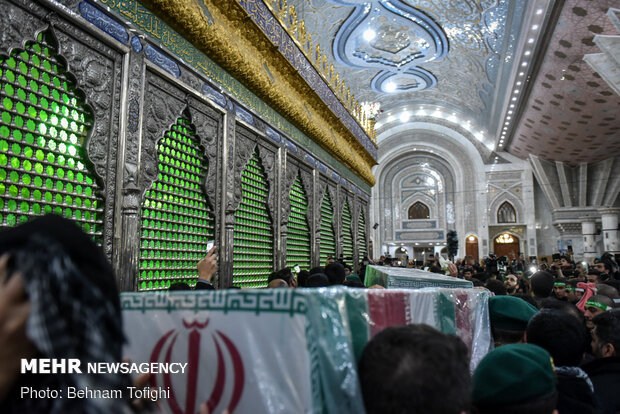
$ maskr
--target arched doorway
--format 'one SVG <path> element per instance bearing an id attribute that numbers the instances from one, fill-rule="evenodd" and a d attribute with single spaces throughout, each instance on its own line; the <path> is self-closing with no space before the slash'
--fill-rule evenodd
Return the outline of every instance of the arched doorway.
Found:
<path id="1" fill-rule="evenodd" d="M 396 260 L 400 262 L 399 266 L 405 266 L 408 262 L 408 252 L 407 248 L 401 246 L 395 250 L 395 256 Z"/>
<path id="2" fill-rule="evenodd" d="M 503 256 L 512 257 L 511 253 L 514 254 L 514 257 L 518 257 L 520 252 L 519 241 L 518 237 L 510 233 L 503 233 L 494 238 L 494 253 L 498 258 Z"/>
<path id="3" fill-rule="evenodd" d="M 466 255 L 468 256 L 472 256 L 475 262 L 478 263 L 479 259 L 479 255 L 478 238 L 475 236 L 471 235 L 467 237 L 466 242 Z"/>

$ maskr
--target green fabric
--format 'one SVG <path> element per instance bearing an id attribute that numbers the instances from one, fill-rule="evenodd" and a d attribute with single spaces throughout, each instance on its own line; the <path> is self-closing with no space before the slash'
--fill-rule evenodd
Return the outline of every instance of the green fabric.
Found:
<path id="1" fill-rule="evenodd" d="M 387 275 L 381 273 L 377 267 L 372 266 L 368 265 L 370 266 L 366 266 L 365 281 L 365 286 L 368 287 L 373 286 L 377 284 L 385 287 L 387 283 Z"/>
<path id="2" fill-rule="evenodd" d="M 356 282 L 361 283 L 361 280 L 357 274 L 349 274 L 351 275 L 347 275 L 345 279 L 348 281 L 352 282 Z"/>
<path id="3" fill-rule="evenodd" d="M 320 309 L 320 311 L 308 312 L 309 330 L 313 339 L 309 340 L 309 346 L 316 348 L 316 359 L 313 364 L 312 370 L 317 370 L 321 399 L 320 412 L 324 414 L 330 413 L 363 412 L 363 401 L 359 391 L 359 385 L 357 373 L 357 366 L 354 358 L 351 334 L 352 330 L 346 305 L 346 299 L 348 295 L 348 287 L 338 287 L 311 289 L 304 289 L 302 293 L 310 309 Z M 314 412 L 318 412 L 319 407 L 315 407 Z"/>
<path id="4" fill-rule="evenodd" d="M 512 344 L 502 346 L 492 351 L 481 361 L 473 375 L 473 388 L 472 399 L 474 404 L 480 406 L 503 406 L 527 402 L 545 396 L 555 390 L 555 377 L 553 363 L 550 355 L 544 348 L 531 344 Z"/>
<path id="5" fill-rule="evenodd" d="M 345 298 L 348 320 L 350 327 L 352 345 L 356 363 L 358 362 L 364 347 L 370 339 L 369 318 L 368 301 L 365 289 L 350 289 L 346 291 Z"/>
<path id="6" fill-rule="evenodd" d="M 489 300 L 489 308 L 491 328 L 496 328 L 510 330 L 516 330 L 525 331 L 528 323 L 532 316 L 538 312 L 537 308 L 520 298 L 504 295 L 491 297 Z"/>
<path id="7" fill-rule="evenodd" d="M 463 288 L 472 288 L 474 284 L 470 281 L 410 268 L 405 268 L 382 266 L 368 265 L 366 269 L 365 285 L 368 287 L 377 284 L 389 289 L 399 288 L 412 289 L 418 289 L 428 287 Z"/>
<path id="8" fill-rule="evenodd" d="M 457 335 L 456 324 L 455 297 L 453 291 L 445 290 L 441 290 L 436 301 L 436 313 L 439 317 L 440 326 L 443 333 L 448 334 Z"/>
<path id="9" fill-rule="evenodd" d="M 591 300 L 587 300 L 585 307 L 594 307 L 604 311 L 610 310 L 611 309 L 609 306 L 597 301 Z"/>

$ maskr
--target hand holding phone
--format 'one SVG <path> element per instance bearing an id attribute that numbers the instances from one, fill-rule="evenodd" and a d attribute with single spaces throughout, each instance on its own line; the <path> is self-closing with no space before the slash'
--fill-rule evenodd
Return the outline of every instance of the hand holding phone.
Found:
<path id="1" fill-rule="evenodd" d="M 207 253 L 205 257 L 197 263 L 198 277 L 205 280 L 210 281 L 217 271 L 217 253 L 216 255 L 217 246 L 214 246 L 214 241 L 208 241 L 207 244 Z"/>

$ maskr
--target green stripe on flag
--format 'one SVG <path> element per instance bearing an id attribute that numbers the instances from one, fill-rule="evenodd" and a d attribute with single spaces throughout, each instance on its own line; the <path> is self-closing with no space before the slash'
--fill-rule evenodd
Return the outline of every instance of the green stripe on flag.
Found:
<path id="1" fill-rule="evenodd" d="M 361 289 L 350 289 L 345 295 L 348 319 L 350 327 L 351 337 L 355 359 L 358 363 L 363 349 L 369 340 L 370 338 L 370 330 L 367 318 L 369 312 L 368 307 L 367 294 L 365 290 Z"/>
<path id="2" fill-rule="evenodd" d="M 435 304 L 436 308 L 436 312 L 441 329 L 442 332 L 446 334 L 456 334 L 456 319 L 454 301 L 454 293 L 450 291 L 441 289 L 440 291 Z"/>

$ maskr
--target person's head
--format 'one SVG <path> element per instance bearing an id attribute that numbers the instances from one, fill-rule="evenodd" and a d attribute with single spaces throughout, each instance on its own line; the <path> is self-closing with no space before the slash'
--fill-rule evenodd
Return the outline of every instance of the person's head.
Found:
<path id="1" fill-rule="evenodd" d="M 364 286 L 361 280 L 358 275 L 354 274 L 350 274 L 346 276 L 345 280 L 344 285 L 351 287 L 364 287 Z"/>
<path id="2" fill-rule="evenodd" d="M 587 328 L 591 330 L 594 326 L 592 320 L 594 317 L 612 309 L 613 307 L 613 301 L 606 296 L 597 294 L 598 295 L 594 295 L 587 300 L 584 307 L 584 316 L 586 323 Z"/>
<path id="3" fill-rule="evenodd" d="M 562 278 L 559 278 L 555 280 L 553 290 L 556 298 L 562 300 L 567 300 L 568 298 L 568 293 L 566 289 L 566 285 L 567 283 L 566 279 Z"/>
<path id="4" fill-rule="evenodd" d="M 507 289 L 504 283 L 501 281 L 497 279 L 488 279 L 485 284 L 485 287 L 496 295 L 506 295 L 507 293 Z"/>
<path id="5" fill-rule="evenodd" d="M 540 312 L 533 316 L 528 325 L 526 332 L 526 339 L 527 343 L 536 344 L 547 350 L 553 358 L 556 366 L 579 366 L 582 360 L 586 347 L 586 332 L 584 326 L 578 319 L 573 316 L 556 309 L 542 309 Z"/>
<path id="6" fill-rule="evenodd" d="M 328 277 L 324 274 L 322 273 L 317 273 L 310 275 L 311 276 L 307 279 L 306 286 L 307 287 L 325 287 L 330 285 Z"/>
<path id="7" fill-rule="evenodd" d="M 537 304 L 533 297 L 530 295 L 526 293 L 523 293 L 519 292 L 512 295 L 510 295 L 516 298 L 519 298 L 523 300 L 534 307 L 537 308 Z"/>
<path id="8" fill-rule="evenodd" d="M 488 303 L 491 329 L 496 347 L 502 345 L 513 343 L 521 342 L 528 323 L 532 316 L 538 312 L 538 309 L 520 298 L 512 296 L 495 296 L 490 298 Z"/>
<path id="9" fill-rule="evenodd" d="M 293 288 L 297 286 L 295 278 L 290 268 L 286 267 L 271 274 L 268 279 L 268 284 L 275 280 L 279 279 L 284 281 L 288 286 Z M 279 287 L 278 285 L 274 287 Z"/>
<path id="10" fill-rule="evenodd" d="M 170 285 L 171 286 L 167 289 L 170 291 L 189 291 L 192 289 L 191 288 L 187 283 L 183 282 L 178 282 Z"/>
<path id="11" fill-rule="evenodd" d="M 301 270 L 298 274 L 297 276 L 298 286 L 301 287 L 305 287 L 307 282 L 308 277 L 309 279 L 310 274 L 309 272 L 305 270 Z"/>
<path id="12" fill-rule="evenodd" d="M 606 274 L 611 273 L 611 266 L 608 262 L 603 261 L 596 263 L 594 266 L 595 270 L 596 270 L 603 274 L 603 273 Z"/>
<path id="13" fill-rule="evenodd" d="M 583 296 L 584 290 L 583 288 L 579 288 L 577 285 L 580 281 L 576 279 L 568 281 L 566 285 L 567 301 L 571 303 L 576 304 L 581 298 Z"/>
<path id="14" fill-rule="evenodd" d="M 505 278 L 504 282 L 509 293 L 514 293 L 517 289 L 519 282 L 519 280 L 517 276 L 513 274 L 508 274 Z"/>
<path id="15" fill-rule="evenodd" d="M 457 414 L 469 410 L 471 383 L 469 372 L 469 361 L 467 347 L 458 337 L 444 334 L 427 325 L 420 324 L 385 328 L 380 332 L 367 344 L 362 353 L 358 367 L 362 393 L 367 414 L 384 413 L 426 413 L 435 412 Z"/>
<path id="16" fill-rule="evenodd" d="M 611 299 L 615 301 L 615 300 L 620 299 L 620 295 L 615 287 L 608 284 L 608 283 L 612 283 L 608 281 L 609 282 L 598 284 L 596 285 L 597 293 L 598 294 L 606 296 Z"/>
<path id="17" fill-rule="evenodd" d="M 330 285 L 340 285 L 344 283 L 345 277 L 345 270 L 343 265 L 337 262 L 333 262 L 325 267 L 325 273 L 329 279 Z"/>
<path id="18" fill-rule="evenodd" d="M 475 370 L 473 377 L 473 384 L 472 403 L 479 414 L 516 414 L 520 413 L 537 414 L 551 414 L 556 412 L 555 408 L 557 397 L 555 382 L 555 375 L 550 354 L 541 347 L 531 344 L 512 344 L 497 348 L 486 355 Z"/>
<path id="19" fill-rule="evenodd" d="M 282 279 L 274 279 L 268 283 L 268 288 L 289 288 L 289 286 L 286 281 L 285 281 Z"/>
<path id="20" fill-rule="evenodd" d="M 592 321 L 594 328 L 592 331 L 592 352 L 596 358 L 619 357 L 620 355 L 620 310 L 612 310 L 614 311 L 605 312 L 594 317 Z"/>
<path id="21" fill-rule="evenodd" d="M 61 216 L 52 214 L 32 219 L 18 227 L 0 229 L 0 256 L 9 251 L 10 259 L 6 277 L 21 279 L 28 302 L 27 325 L 25 335 L 31 349 L 36 348 L 36 358 L 79 359 L 84 366 L 93 362 L 112 363 L 121 360 L 124 339 L 119 295 L 113 270 L 100 247 L 72 221 Z M 123 412 L 123 400 L 83 399 L 79 401 L 68 399 L 23 399 L 14 387 L 15 392 L 7 394 L 0 405 L 11 408 L 12 412 Z M 50 374 L 20 374 L 17 381 L 37 389 L 41 387 L 58 390 L 77 383 L 86 388 L 118 389 L 126 384 L 122 375 L 95 375 L 85 372 L 77 378 L 75 374 L 56 375 Z M 2 367 L 6 367 L 6 350 L 11 357 L 11 350 L 4 349 Z"/>
<path id="22" fill-rule="evenodd" d="M 351 266 L 347 264 L 343 264 L 345 272 L 345 277 L 351 274 L 352 274 L 352 268 Z"/>
<path id="23" fill-rule="evenodd" d="M 309 270 L 310 275 L 317 274 L 319 273 L 324 274 L 324 267 L 318 266 L 313 268 Z"/>
<path id="24" fill-rule="evenodd" d="M 545 271 L 538 271 L 532 275 L 530 282 L 531 288 L 531 292 L 535 297 L 540 298 L 545 298 L 551 295 L 554 285 L 554 277 L 549 273 Z"/>
<path id="25" fill-rule="evenodd" d="M 573 317 L 578 320 L 581 325 L 584 325 L 584 320 L 582 312 L 576 307 L 576 305 L 567 301 L 562 301 L 551 297 L 543 299 L 540 303 L 540 309 L 553 309 L 558 310 L 567 314 Z"/>
<path id="26" fill-rule="evenodd" d="M 589 283 L 599 283 L 601 274 L 602 272 L 596 269 L 592 268 L 586 273 L 586 278 Z"/>
<path id="27" fill-rule="evenodd" d="M 471 280 L 473 276 L 473 273 L 471 269 L 466 269 L 463 271 L 463 275 L 464 279 L 469 280 Z"/>

